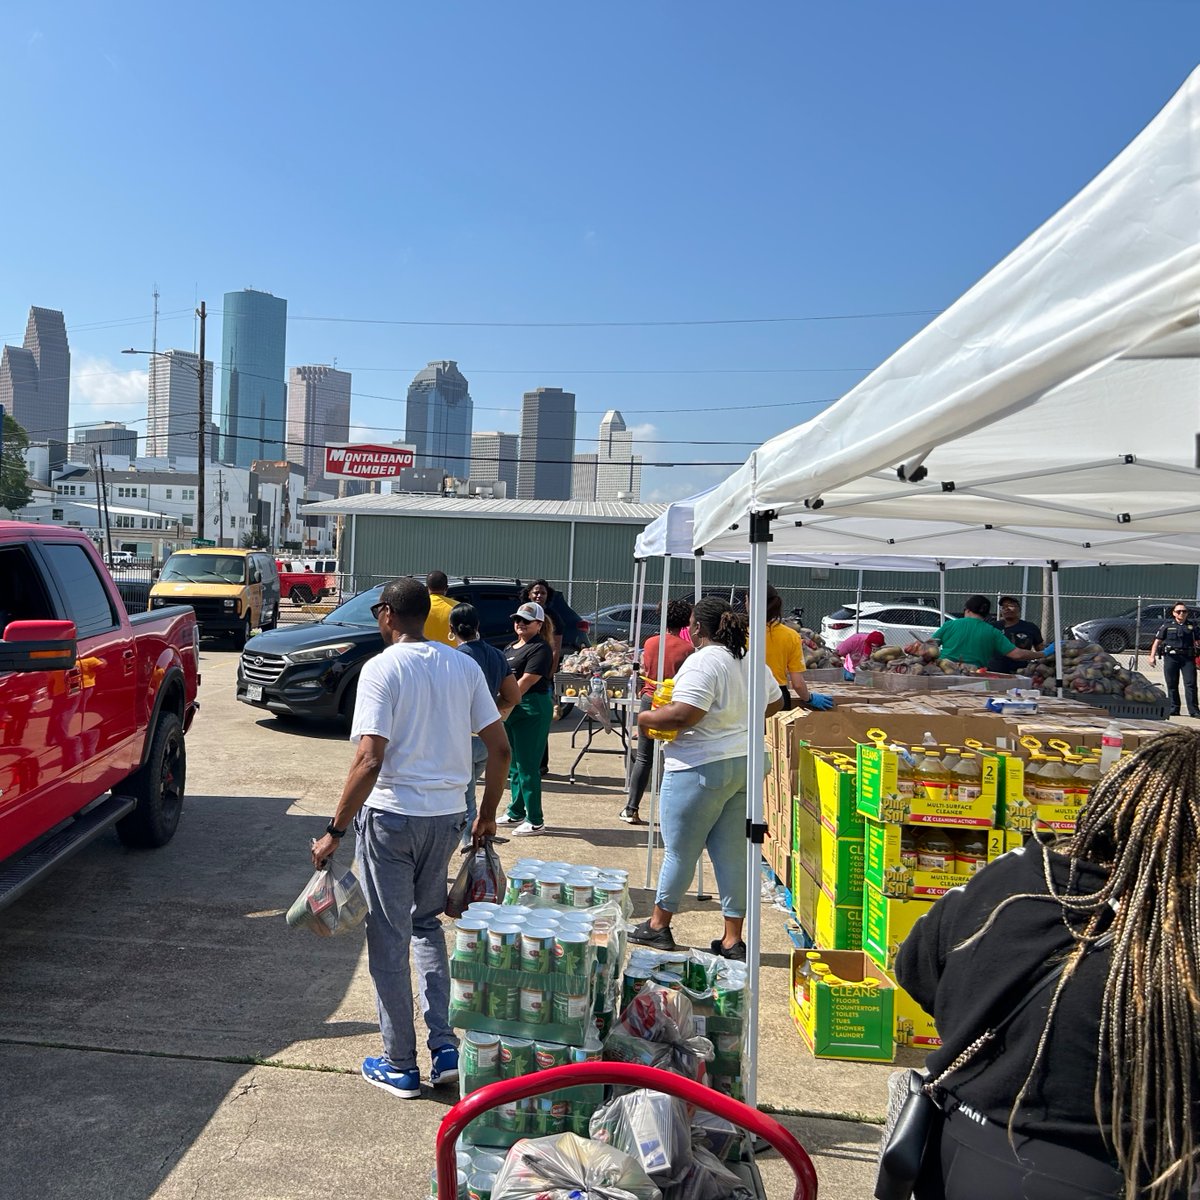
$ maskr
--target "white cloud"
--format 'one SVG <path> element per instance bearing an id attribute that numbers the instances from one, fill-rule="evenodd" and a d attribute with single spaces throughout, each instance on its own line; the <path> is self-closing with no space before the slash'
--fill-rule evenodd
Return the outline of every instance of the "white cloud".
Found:
<path id="1" fill-rule="evenodd" d="M 360 424 L 351 424 L 349 431 L 349 440 L 353 443 L 374 443 L 386 445 L 402 440 L 401 434 L 394 430 L 383 430 Z"/>
<path id="2" fill-rule="evenodd" d="M 650 503 L 668 503 L 688 498 L 714 486 L 730 474 L 731 468 L 711 466 L 700 466 L 687 468 L 646 468 L 643 473 L 642 501 Z"/>
<path id="3" fill-rule="evenodd" d="M 657 440 L 659 436 L 659 428 L 652 423 L 646 422 L 629 427 L 635 446 L 635 453 L 637 449 L 637 444 Z"/>
<path id="4" fill-rule="evenodd" d="M 145 367 L 130 367 L 104 358 L 75 354 L 72 358 L 70 417 L 72 424 L 105 421 L 120 421 L 130 425 L 141 433 L 145 433 L 148 398 L 148 373 Z"/>

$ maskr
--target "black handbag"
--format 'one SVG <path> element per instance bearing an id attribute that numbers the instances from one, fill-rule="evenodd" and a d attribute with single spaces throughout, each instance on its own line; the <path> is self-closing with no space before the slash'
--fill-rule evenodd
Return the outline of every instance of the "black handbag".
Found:
<path id="1" fill-rule="evenodd" d="M 1039 978 L 1003 1021 L 986 1031 L 957 1056 L 951 1064 L 934 1080 L 913 1069 L 894 1072 L 889 1079 L 889 1107 L 879 1157 L 877 1181 L 874 1193 L 876 1200 L 910 1200 L 922 1169 L 932 1136 L 946 1118 L 945 1110 L 935 1094 L 949 1074 L 962 1067 L 998 1036 L 1039 993 L 1060 975 L 1065 966 L 1065 959 Z"/>

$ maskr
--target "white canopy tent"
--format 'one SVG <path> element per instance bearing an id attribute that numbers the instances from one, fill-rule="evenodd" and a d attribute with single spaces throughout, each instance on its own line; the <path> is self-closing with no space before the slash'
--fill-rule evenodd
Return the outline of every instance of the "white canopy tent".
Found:
<path id="1" fill-rule="evenodd" d="M 964 556 L 983 565 L 1018 562 L 1035 542 L 1039 562 L 1200 562 L 1196 532 L 1200 519 L 1200 238 L 1200 75 L 1197 70 L 1159 115 L 1100 175 L 958 301 L 826 412 L 766 443 L 734 474 L 693 505 L 693 546 L 715 554 L 749 553 L 751 596 L 764 603 L 767 559 L 825 544 L 840 566 L 853 554 L 877 555 L 895 569 L 899 557 L 924 551 L 939 561 Z M 755 718 L 750 723 L 747 781 L 750 839 L 747 944 L 753 974 L 747 1014 L 752 1032 L 757 1027 L 758 845 L 761 840 L 763 746 Z M 759 673 L 751 672 L 750 713 L 763 707 Z M 754 1053 L 746 1083 L 749 1102 L 757 1101 Z M 751 655 L 762 656 L 762 631 L 751 628 Z"/>

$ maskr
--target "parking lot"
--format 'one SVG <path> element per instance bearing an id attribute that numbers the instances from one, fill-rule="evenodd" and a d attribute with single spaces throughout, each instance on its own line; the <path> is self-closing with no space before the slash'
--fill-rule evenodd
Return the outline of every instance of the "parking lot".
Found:
<path id="1" fill-rule="evenodd" d="M 365 1085 L 357 1074 L 363 1056 L 378 1053 L 377 1025 L 361 929 L 344 938 L 324 940 L 287 928 L 282 913 L 309 877 L 307 847 L 331 814 L 351 754 L 343 732 L 278 721 L 233 701 L 236 655 L 215 643 L 203 653 L 202 709 L 188 740 L 188 801 L 179 833 L 162 851 L 131 852 L 109 837 L 93 844 L 5 913 L 0 935 L 0 1057 L 5 1135 L 0 1141 L 0 1192 L 9 1200 L 271 1197 L 425 1200 L 437 1123 L 455 1096 L 451 1088 L 407 1103 Z M 786 1117 L 817 1158 L 824 1196 L 865 1196 L 878 1127 L 846 1118 L 882 1116 L 887 1067 L 811 1060 L 787 1016 L 787 948 L 781 914 L 768 909 L 765 921 L 759 1097 Z M 572 720 L 555 725 L 545 810 L 554 834 L 502 847 L 506 861 L 527 853 L 625 866 L 640 883 L 645 871 L 645 832 L 617 822 L 622 786 L 620 757 L 589 753 L 573 787 L 565 781 Z M 716 902 L 690 903 L 676 925 L 681 940 L 705 945 L 718 923 Z M 764 1161 L 772 1196 L 790 1194 L 781 1162 Z M 634 893 L 639 913 L 649 907 L 645 892 Z"/>

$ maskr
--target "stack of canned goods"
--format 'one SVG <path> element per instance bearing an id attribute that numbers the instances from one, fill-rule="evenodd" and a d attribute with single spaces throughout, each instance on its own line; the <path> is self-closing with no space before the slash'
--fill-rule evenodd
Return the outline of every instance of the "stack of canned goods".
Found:
<path id="1" fill-rule="evenodd" d="M 615 903 L 625 916 L 629 913 L 628 872 L 623 870 L 574 865 L 563 862 L 548 862 L 534 858 L 522 858 L 514 865 L 507 877 L 506 905 L 520 905 L 522 896 L 535 897 L 538 901 L 571 909 L 583 910 Z"/>
<path id="2" fill-rule="evenodd" d="M 631 953 L 623 975 L 621 1002 L 622 1011 L 648 983 L 684 993 L 690 999 L 696 1035 L 708 1038 L 713 1043 L 715 1058 L 708 1065 L 705 1082 L 716 1090 L 739 1100 L 745 1098 L 742 1083 L 742 1054 L 744 1042 L 747 977 L 747 964 L 727 960 L 699 951 L 663 952 L 636 947 Z"/>
<path id="3" fill-rule="evenodd" d="M 449 1200 L 491 1200 L 495 1178 L 504 1165 L 503 1156 L 460 1140 L 457 1151 L 457 1184 L 456 1195 Z M 439 1200 L 436 1167 L 431 1174 L 430 1185 L 430 1200 Z"/>

